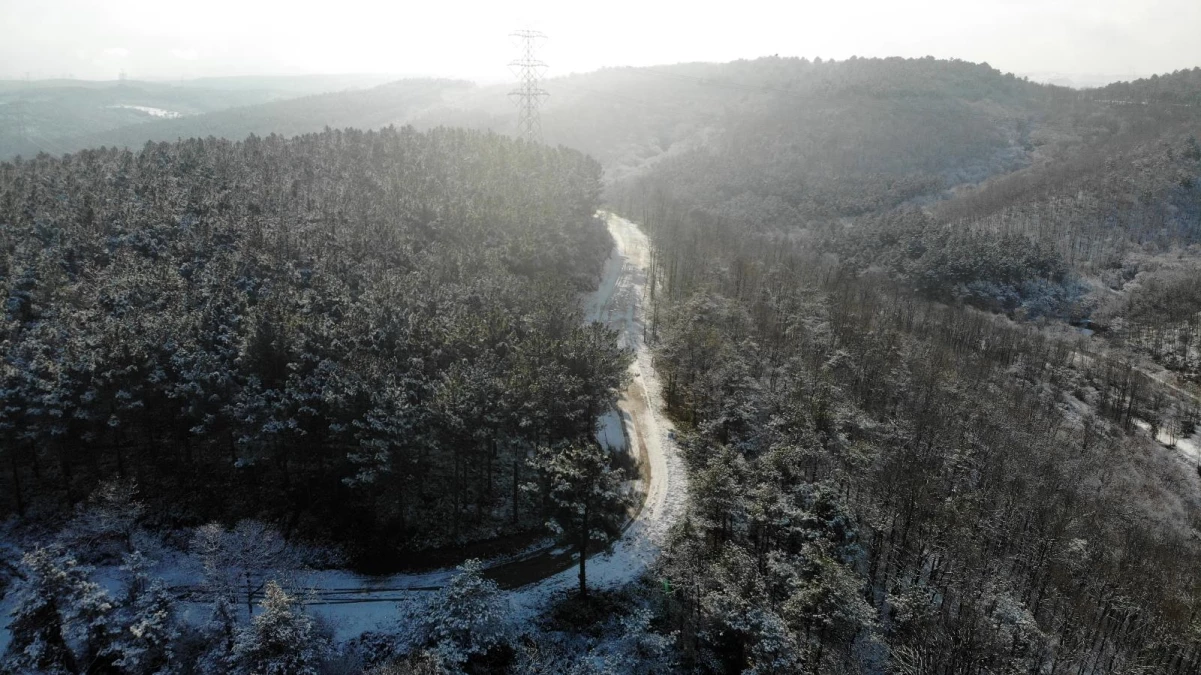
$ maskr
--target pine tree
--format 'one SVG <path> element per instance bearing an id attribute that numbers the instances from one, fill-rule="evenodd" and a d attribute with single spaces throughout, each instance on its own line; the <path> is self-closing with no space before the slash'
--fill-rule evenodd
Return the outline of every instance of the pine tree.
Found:
<path id="1" fill-rule="evenodd" d="M 579 590 L 581 596 L 587 596 L 586 561 L 589 544 L 595 543 L 606 546 L 619 536 L 630 501 L 628 494 L 623 490 L 621 476 L 611 465 L 609 452 L 595 443 L 587 442 L 566 445 L 556 448 L 542 447 L 531 463 L 544 478 L 551 511 L 547 526 L 563 543 L 574 547 L 579 559 Z"/>
<path id="2" fill-rule="evenodd" d="M 261 604 L 261 613 L 253 618 L 251 625 L 239 631 L 229 660 L 231 673 L 249 675 L 316 675 L 319 666 L 329 651 L 328 640 L 315 631 L 312 619 L 304 611 L 297 601 L 272 580 L 267 583 L 264 590 L 265 596 Z"/>
<path id="3" fill-rule="evenodd" d="M 429 609 L 425 622 L 429 638 L 440 661 L 460 668 L 473 657 L 482 655 L 503 642 L 507 634 L 508 607 L 496 582 L 482 576 L 482 563 L 475 558 L 464 562 L 450 582 L 439 594 Z"/>
<path id="4" fill-rule="evenodd" d="M 214 598 L 209 619 L 199 632 L 200 639 L 205 648 L 199 659 L 198 671 L 203 673 L 212 672 L 221 672 L 233 651 L 238 633 L 238 610 L 226 595 L 218 594 Z"/>
<path id="5" fill-rule="evenodd" d="M 90 570 L 56 547 L 37 549 L 23 556 L 22 565 L 25 576 L 14 592 L 15 599 L 10 626 L 11 641 L 4 663 L 5 670 L 15 673 L 76 673 L 94 666 L 107 645 L 102 644 L 113 605 L 107 593 L 88 577 Z"/>
<path id="6" fill-rule="evenodd" d="M 151 579 L 147 571 L 148 563 L 139 551 L 125 556 L 125 563 L 121 568 L 128 576 L 125 604 L 118 613 L 118 629 L 108 650 L 116 659 L 113 664 L 130 675 L 153 674 L 165 675 L 175 671 L 173 644 L 181 635 L 175 616 L 175 603 L 161 579 Z"/>
<path id="7" fill-rule="evenodd" d="M 333 131 L 291 139 L 198 140 L 148 145 L 139 152 L 95 151 L 0 168 L 0 454 L 0 517 L 55 500 L 70 504 L 114 476 L 139 476 L 139 500 L 189 521 L 219 513 L 229 520 L 285 512 L 308 535 L 340 539 L 369 555 L 373 548 L 437 546 L 454 538 L 486 538 L 524 528 L 520 490 L 527 448 L 585 435 L 625 371 L 615 332 L 583 325 L 576 292 L 590 285 L 613 244 L 596 212 L 602 168 L 579 152 L 518 144 L 499 136 L 460 130 L 387 129 L 375 132 Z M 138 504 L 129 490 L 104 488 L 76 522 L 82 562 L 109 563 L 137 546 Z M 265 575 L 240 565 L 239 601 L 259 593 Z M 496 510 L 502 487 L 513 487 L 509 513 Z M 247 487 L 246 499 L 224 499 L 230 484 Z M 434 405 L 445 388 L 453 394 L 445 411 Z"/>

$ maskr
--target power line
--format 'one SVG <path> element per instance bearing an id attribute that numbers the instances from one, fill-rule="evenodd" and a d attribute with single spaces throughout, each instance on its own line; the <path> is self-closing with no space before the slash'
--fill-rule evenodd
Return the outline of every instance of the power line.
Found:
<path id="1" fill-rule="evenodd" d="M 518 30 L 510 35 L 519 41 L 520 57 L 509 64 L 519 79 L 518 86 L 508 94 L 518 106 L 518 135 L 528 141 L 541 143 L 542 139 L 542 129 L 539 109 L 542 99 L 550 95 L 541 86 L 541 76 L 548 66 L 536 58 L 536 52 L 540 42 L 547 38 L 542 32 L 530 30 Z"/>

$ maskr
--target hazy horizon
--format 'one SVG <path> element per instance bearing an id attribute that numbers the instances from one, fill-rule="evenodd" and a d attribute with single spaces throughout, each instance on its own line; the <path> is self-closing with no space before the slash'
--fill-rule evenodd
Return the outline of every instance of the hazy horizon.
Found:
<path id="1" fill-rule="evenodd" d="M 526 25 L 549 35 L 542 53 L 550 77 L 619 66 L 643 66 L 696 61 L 721 62 L 772 55 L 830 59 L 885 56 L 959 58 L 1038 80 L 1084 86 L 1201 66 L 1201 42 L 1192 37 L 1201 22 L 1201 4 L 1184 0 L 1158 0 L 1135 5 L 1117 0 L 1086 3 L 1081 0 L 950 2 L 943 0 L 901 6 L 876 0 L 862 0 L 833 7 L 774 7 L 772 3 L 751 0 L 735 15 L 672 3 L 614 3 L 599 11 L 583 11 L 545 2 L 526 2 L 513 7 L 473 2 L 418 7 L 382 6 L 358 0 L 338 4 L 216 1 L 182 8 L 140 0 L 114 0 L 101 6 L 81 0 L 51 0 L 36 4 L 7 1 L 0 5 L 0 21 L 21 30 L 0 44 L 0 78 L 115 80 L 123 73 L 130 79 L 160 81 L 213 77 L 372 74 L 449 77 L 494 83 L 511 79 L 507 64 L 516 55 L 509 31 Z"/>
<path id="2" fill-rule="evenodd" d="M 380 80 L 387 82 L 409 79 L 433 78 L 438 79 L 461 79 L 485 86 L 513 81 L 514 77 L 485 76 L 481 77 L 440 75 L 431 73 L 347 72 L 327 73 L 309 72 L 299 73 L 262 72 L 250 74 L 228 75 L 203 75 L 192 77 L 140 77 L 126 73 L 125 81 L 164 84 L 188 82 L 200 82 L 208 80 L 295 79 L 326 77 L 332 79 L 360 78 Z M 1035 82 L 1080 88 L 1100 87 L 1115 82 L 1136 80 L 1172 71 L 1109 73 L 1017 72 L 998 67 L 1001 72 L 1012 72 L 1015 76 L 1024 77 Z M 72 73 L 41 78 L 29 77 L 0 77 L 2 82 L 17 82 L 26 79 L 31 82 L 68 82 L 115 83 L 122 82 L 120 74 L 116 77 L 86 78 Z M 549 73 L 548 79 L 578 74 L 574 73 Z M 689 62 L 677 62 L 670 64 L 645 64 L 650 67 L 684 64 Z M 762 55 L 757 57 L 742 57 L 748 61 L 772 55 Z M 603 66 L 600 68 L 619 68 L 628 66 Z"/>

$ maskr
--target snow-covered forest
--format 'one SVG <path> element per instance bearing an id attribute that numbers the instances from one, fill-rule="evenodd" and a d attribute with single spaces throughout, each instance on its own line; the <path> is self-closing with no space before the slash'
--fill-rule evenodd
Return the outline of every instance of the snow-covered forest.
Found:
<path id="1" fill-rule="evenodd" d="M 502 89 L 446 80 L 412 80 L 361 91 L 319 94 L 58 138 L 65 148 L 134 144 L 0 162 L 0 674 L 784 673 L 1017 674 L 1196 673 L 1201 665 L 1201 69 L 1087 91 L 1037 84 L 981 63 L 928 58 L 766 59 L 613 69 L 549 80 L 545 144 L 515 139 Z"/>
<path id="2" fill-rule="evenodd" d="M 539 498 L 520 489 L 528 449 L 586 436 L 624 378 L 626 358 L 611 331 L 583 322 L 575 294 L 594 283 L 612 242 L 596 220 L 600 166 L 578 153 L 532 146 L 489 134 L 446 130 L 422 134 L 406 129 L 378 132 L 332 131 L 316 135 L 148 145 L 140 152 L 93 150 L 59 159 L 41 157 L 0 167 L 4 313 L 0 432 L 4 471 L 0 509 L 20 516 L 65 517 L 102 482 L 116 477 L 135 481 L 154 526 L 173 528 L 252 517 L 278 523 L 285 535 L 344 544 L 347 556 L 364 566 L 392 566 L 408 552 L 540 529 Z"/>
<path id="3" fill-rule="evenodd" d="M 685 153 L 609 189 L 618 211 L 644 224 L 653 242 L 656 292 L 650 335 L 691 478 L 689 516 L 680 524 L 662 564 L 677 589 L 665 613 L 686 667 L 721 672 L 1082 673 L 1140 672 L 1185 673 L 1201 668 L 1197 626 L 1201 470 L 1194 443 L 1200 418 L 1196 363 L 1201 195 L 1201 123 L 1194 113 L 1099 106 L 1076 99 L 1047 107 L 1047 117 L 1025 131 L 1051 139 L 1024 166 L 923 202 L 911 199 L 911 166 L 926 167 L 943 181 L 960 160 L 879 126 L 862 131 L 894 139 L 877 157 L 867 146 L 839 167 L 837 199 L 820 200 L 830 175 L 811 185 L 805 153 L 756 152 L 737 142 Z M 1012 91 L 1005 81 L 981 70 L 979 82 L 1002 102 Z M 1185 96 L 1192 72 L 1173 77 Z M 1104 119 L 1113 128 L 1082 142 Z"/>

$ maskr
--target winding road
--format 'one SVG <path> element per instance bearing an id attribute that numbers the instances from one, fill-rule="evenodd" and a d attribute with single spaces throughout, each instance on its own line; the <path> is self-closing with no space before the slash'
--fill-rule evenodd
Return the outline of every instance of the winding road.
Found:
<path id="1" fill-rule="evenodd" d="M 640 486 L 645 498 L 613 547 L 589 556 L 588 579 L 591 588 L 612 588 L 636 580 L 657 560 L 670 529 L 686 508 L 687 478 L 675 444 L 670 422 L 662 414 L 661 388 L 645 338 L 644 309 L 650 256 L 648 240 L 636 225 L 612 214 L 600 213 L 617 244 L 606 263 L 598 289 L 582 298 L 586 321 L 600 321 L 619 331 L 620 342 L 635 352 L 629 384 L 617 403 L 629 450 L 638 455 L 641 477 Z M 370 631 L 397 631 L 399 618 L 420 615 L 431 592 L 444 586 L 457 570 L 441 569 L 426 573 L 367 576 L 340 570 L 315 571 L 288 575 L 289 586 L 301 589 L 312 613 L 325 619 L 339 641 Z M 485 573 L 505 588 L 516 621 L 535 616 L 552 594 L 577 587 L 576 560 L 568 550 L 543 548 L 487 564 Z M 195 583 L 195 571 L 185 566 L 168 564 L 156 571 L 181 594 L 190 595 Z M 204 622 L 210 609 L 204 603 L 185 601 L 178 606 L 185 621 Z M 612 412 L 601 425 L 610 438 L 618 433 Z M 0 621 L 0 652 L 10 637 Z M 10 606 L 0 602 L 0 614 L 6 614 Z"/>
<path id="2" fill-rule="evenodd" d="M 603 219 L 617 244 L 606 263 L 598 289 L 582 298 L 586 320 L 599 321 L 619 331 L 620 342 L 634 351 L 630 382 L 617 404 L 630 451 L 637 453 L 645 499 L 618 541 L 609 549 L 589 557 L 588 576 L 590 587 L 611 588 L 637 579 L 657 558 L 670 529 L 684 511 L 688 480 L 677 452 L 670 422 L 662 415 L 661 385 L 653 368 L 650 351 L 645 342 L 644 303 L 646 299 L 650 254 L 647 238 L 634 223 L 604 211 L 597 216 Z M 399 615 L 396 605 L 442 587 L 456 573 L 452 568 L 417 574 L 399 574 L 375 577 L 340 571 L 323 571 L 306 574 L 298 585 L 309 588 L 310 610 L 328 620 L 341 640 L 365 631 L 391 629 Z M 484 572 L 508 590 L 516 615 L 530 615 L 552 593 L 572 588 L 577 584 L 574 555 L 560 548 L 541 548 L 510 559 L 493 561 Z"/>

